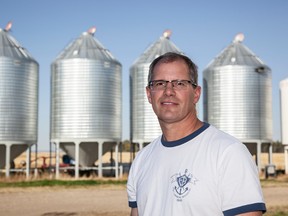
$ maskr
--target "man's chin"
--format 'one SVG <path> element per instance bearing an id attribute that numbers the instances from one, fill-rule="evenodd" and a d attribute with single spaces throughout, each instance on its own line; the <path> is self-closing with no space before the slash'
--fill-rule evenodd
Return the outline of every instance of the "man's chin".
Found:
<path id="1" fill-rule="evenodd" d="M 162 116 L 158 118 L 160 122 L 167 123 L 173 123 L 177 122 L 177 118 L 174 117 L 176 116 Z"/>

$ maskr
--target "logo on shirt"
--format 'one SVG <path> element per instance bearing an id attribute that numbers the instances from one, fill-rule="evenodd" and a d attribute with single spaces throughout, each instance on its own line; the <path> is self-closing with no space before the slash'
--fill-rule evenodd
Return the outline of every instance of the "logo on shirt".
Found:
<path id="1" fill-rule="evenodd" d="M 181 201 L 190 193 L 192 184 L 195 185 L 197 180 L 190 172 L 189 174 L 187 168 L 184 173 L 184 174 L 179 173 L 175 174 L 171 177 L 171 182 L 174 194 L 177 199 L 177 201 Z"/>

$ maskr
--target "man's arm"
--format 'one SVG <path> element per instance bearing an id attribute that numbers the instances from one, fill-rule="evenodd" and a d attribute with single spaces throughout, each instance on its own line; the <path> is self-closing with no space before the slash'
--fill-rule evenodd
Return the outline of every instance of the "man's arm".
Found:
<path id="1" fill-rule="evenodd" d="M 260 211 L 254 211 L 256 212 L 252 212 L 244 213 L 237 216 L 262 216 L 262 212 Z M 132 213 L 131 216 L 133 216 Z"/>
<path id="2" fill-rule="evenodd" d="M 138 216 L 138 209 L 136 208 L 131 208 L 131 211 L 130 216 Z M 253 215 L 252 215 L 251 216 L 255 216 Z M 249 216 L 251 215 L 247 215 Z M 256 216 L 258 216 L 257 214 Z"/>

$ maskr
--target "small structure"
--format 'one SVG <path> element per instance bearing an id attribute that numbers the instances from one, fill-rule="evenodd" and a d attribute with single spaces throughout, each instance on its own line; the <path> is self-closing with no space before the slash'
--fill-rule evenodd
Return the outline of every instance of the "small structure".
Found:
<path id="1" fill-rule="evenodd" d="M 39 66 L 35 59 L 28 52 L 15 38 L 10 35 L 10 31 L 12 24 L 10 21 L 4 30 L 0 28 L 0 169 L 6 168 L 6 177 L 10 176 L 11 167 L 13 170 L 14 159 L 28 149 L 26 165 L 27 163 L 26 175 L 29 176 L 31 146 L 36 144 L 36 152 L 37 150 L 38 113 L 38 92 Z"/>
<path id="2" fill-rule="evenodd" d="M 252 155 L 256 155 L 256 161 L 260 171 L 262 167 L 260 158 L 261 150 L 261 144 L 265 143 L 269 143 L 269 164 L 272 164 L 272 81 L 270 68 L 242 43 L 245 36 L 241 33 L 236 35 L 234 41 L 219 54 L 207 67 L 203 73 L 203 98 L 204 120 L 212 124 L 218 128 L 234 136 L 243 142 L 248 148 Z"/>
<path id="3" fill-rule="evenodd" d="M 94 36 L 96 28 L 92 27 L 88 31 L 83 33 L 75 40 L 70 43 L 58 56 L 51 66 L 51 97 L 50 136 L 51 142 L 56 144 L 56 152 L 61 148 L 75 161 L 75 177 L 78 178 L 80 166 L 83 168 L 88 167 L 96 169 L 95 162 L 98 158 L 98 176 L 102 178 L 102 164 L 101 159 L 103 154 L 115 147 L 117 153 L 118 151 L 118 144 L 120 143 L 122 134 L 122 67 L 120 63 Z M 115 161 L 116 177 L 118 172 L 118 160 L 116 157 Z M 59 175 L 59 158 L 56 173 L 57 178 Z"/>
<path id="4" fill-rule="evenodd" d="M 288 174 L 288 77 L 280 82 L 280 99 L 281 107 L 280 105 L 281 111 L 281 135 L 282 143 L 285 147 L 284 146 L 285 162 L 285 173 Z"/>
<path id="5" fill-rule="evenodd" d="M 162 134 L 157 117 L 148 101 L 146 94 L 146 88 L 148 81 L 147 79 L 149 71 L 149 67 L 151 63 L 154 59 L 167 52 L 173 52 L 182 53 L 179 48 L 177 48 L 175 44 L 171 42 L 170 37 L 172 33 L 170 30 L 166 30 L 160 38 L 155 42 L 148 47 L 140 57 L 138 57 L 130 68 L 130 103 L 131 109 L 130 138 L 132 142 L 138 144 L 140 149 L 142 149 L 144 145 L 150 143 L 153 139 Z"/>

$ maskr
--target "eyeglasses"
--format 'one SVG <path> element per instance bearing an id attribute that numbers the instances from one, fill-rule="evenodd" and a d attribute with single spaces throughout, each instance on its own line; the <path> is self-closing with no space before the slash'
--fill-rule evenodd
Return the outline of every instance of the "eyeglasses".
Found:
<path id="1" fill-rule="evenodd" d="M 182 90 L 187 89 L 188 85 L 191 84 L 195 89 L 197 86 L 197 84 L 189 80 L 173 80 L 169 81 L 165 80 L 153 80 L 149 82 L 148 85 L 150 88 L 150 89 L 159 91 L 161 90 L 165 90 L 169 82 L 170 83 L 171 83 L 174 90 Z"/>

